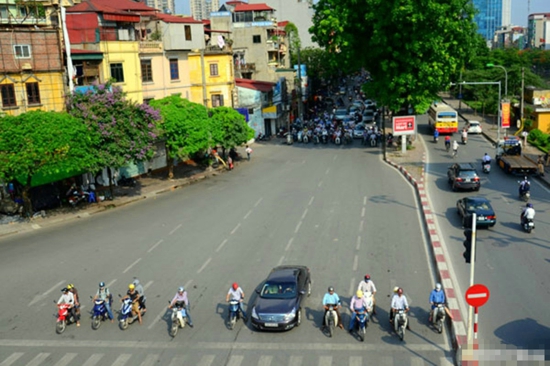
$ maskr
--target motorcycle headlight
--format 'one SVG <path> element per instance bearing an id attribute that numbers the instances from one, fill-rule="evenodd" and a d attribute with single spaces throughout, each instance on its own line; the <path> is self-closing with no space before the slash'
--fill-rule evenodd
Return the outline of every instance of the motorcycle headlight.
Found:
<path id="1" fill-rule="evenodd" d="M 255 308 L 255 306 L 252 310 L 251 314 L 252 318 L 256 319 L 260 319 L 259 318 L 256 312 Z"/>
<path id="2" fill-rule="evenodd" d="M 284 321 L 289 321 L 295 318 L 296 314 L 296 308 L 293 308 L 291 312 L 287 314 L 284 315 Z"/>

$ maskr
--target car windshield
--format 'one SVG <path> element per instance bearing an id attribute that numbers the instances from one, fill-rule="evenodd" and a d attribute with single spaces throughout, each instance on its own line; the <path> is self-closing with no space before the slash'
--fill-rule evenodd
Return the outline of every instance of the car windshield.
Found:
<path id="1" fill-rule="evenodd" d="M 295 298 L 297 294 L 296 284 L 291 282 L 281 283 L 274 283 L 266 282 L 263 287 L 260 293 L 260 298 L 275 299 L 286 299 Z"/>
<path id="2" fill-rule="evenodd" d="M 476 175 L 475 171 L 471 170 L 465 170 L 460 172 L 459 176 L 465 178 L 475 178 L 476 176 Z"/>
<path id="3" fill-rule="evenodd" d="M 490 206 L 489 206 L 488 202 L 480 201 L 467 201 L 467 207 L 468 211 L 487 210 L 491 210 Z"/>
<path id="4" fill-rule="evenodd" d="M 335 113 L 337 115 L 347 115 L 347 110 L 345 109 L 337 109 Z"/>

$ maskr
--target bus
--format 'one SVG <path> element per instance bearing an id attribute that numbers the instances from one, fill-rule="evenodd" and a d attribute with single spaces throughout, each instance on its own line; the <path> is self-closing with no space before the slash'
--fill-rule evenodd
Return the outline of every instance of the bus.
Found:
<path id="1" fill-rule="evenodd" d="M 439 133 L 447 133 L 451 134 L 458 131 L 458 112 L 446 104 L 442 103 L 433 103 L 430 107 L 428 112 L 429 120 L 429 124 L 432 130 L 438 129 Z"/>

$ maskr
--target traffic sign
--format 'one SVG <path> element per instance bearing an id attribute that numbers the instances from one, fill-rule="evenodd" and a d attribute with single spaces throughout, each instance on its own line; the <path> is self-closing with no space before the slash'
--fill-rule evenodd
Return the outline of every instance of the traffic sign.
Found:
<path id="1" fill-rule="evenodd" d="M 480 307 L 484 305 L 489 299 L 490 293 L 487 287 L 481 284 L 476 284 L 469 287 L 465 295 L 466 301 L 470 306 L 475 307 Z"/>
<path id="2" fill-rule="evenodd" d="M 406 135 L 411 135 L 415 133 L 416 129 L 415 116 L 411 115 L 412 116 L 405 116 L 393 117 L 393 136 Z"/>

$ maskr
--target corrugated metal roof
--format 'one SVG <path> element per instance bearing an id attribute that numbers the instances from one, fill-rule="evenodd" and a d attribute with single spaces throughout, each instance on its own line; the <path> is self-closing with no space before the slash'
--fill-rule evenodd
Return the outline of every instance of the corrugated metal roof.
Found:
<path id="1" fill-rule="evenodd" d="M 267 92 L 271 91 L 276 84 L 274 83 L 256 80 L 247 79 L 235 78 L 235 83 L 237 87 L 242 87 L 263 92 Z"/>
<path id="2" fill-rule="evenodd" d="M 167 23 L 177 23 L 198 24 L 202 24 L 202 22 L 191 17 L 182 17 L 168 14 L 160 13 L 159 13 L 154 16 L 159 19 Z"/>
<path id="3" fill-rule="evenodd" d="M 274 9 L 270 7 L 266 4 L 265 3 L 255 4 L 251 4 L 241 3 L 236 5 L 234 10 L 235 12 L 256 11 L 273 11 Z"/>

